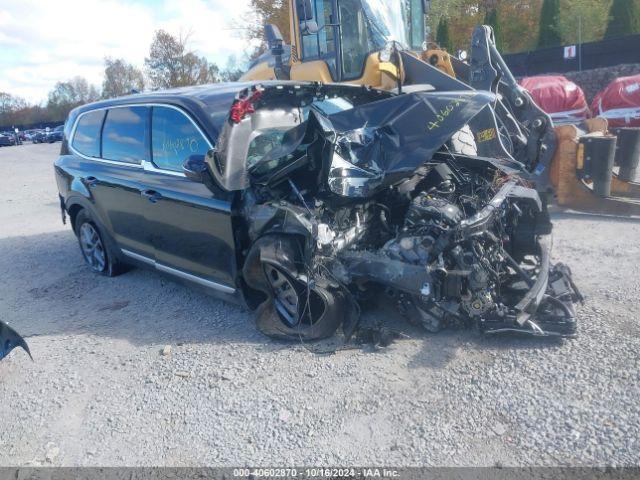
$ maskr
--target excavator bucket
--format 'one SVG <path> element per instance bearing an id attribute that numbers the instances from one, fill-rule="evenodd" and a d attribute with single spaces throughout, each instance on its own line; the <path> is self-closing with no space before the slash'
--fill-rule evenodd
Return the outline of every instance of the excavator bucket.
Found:
<path id="1" fill-rule="evenodd" d="M 551 183 L 555 188 L 557 202 L 559 206 L 586 212 L 613 215 L 640 216 L 640 183 L 628 180 L 630 176 L 634 176 L 640 155 L 640 147 L 636 148 L 632 143 L 640 138 L 640 134 L 627 134 L 621 145 L 616 145 L 619 138 L 608 133 L 606 120 L 601 118 L 589 119 L 581 125 L 564 125 L 555 128 L 558 144 L 552 163 L 550 174 Z M 614 170 L 616 156 L 621 166 L 618 174 Z"/>

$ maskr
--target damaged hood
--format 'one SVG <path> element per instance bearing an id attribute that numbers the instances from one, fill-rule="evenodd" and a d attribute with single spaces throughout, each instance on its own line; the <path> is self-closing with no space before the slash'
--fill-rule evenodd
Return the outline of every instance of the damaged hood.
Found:
<path id="1" fill-rule="evenodd" d="M 336 146 L 329 170 L 328 183 L 334 193 L 345 196 L 364 197 L 381 187 L 392 183 L 412 173 L 434 155 L 454 134 L 460 130 L 487 105 L 495 101 L 495 94 L 483 91 L 454 91 L 450 92 L 418 92 L 405 94 L 363 105 L 334 114 L 325 116 L 318 112 L 314 112 L 325 134 Z"/>

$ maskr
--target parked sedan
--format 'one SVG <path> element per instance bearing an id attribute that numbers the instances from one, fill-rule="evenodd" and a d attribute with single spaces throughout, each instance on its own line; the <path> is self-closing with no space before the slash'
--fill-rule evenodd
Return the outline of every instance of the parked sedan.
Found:
<path id="1" fill-rule="evenodd" d="M 14 134 L 10 132 L 0 132 L 0 147 L 3 146 L 12 146 L 16 144 L 16 140 Z"/>
<path id="2" fill-rule="evenodd" d="M 46 131 L 42 130 L 35 130 L 31 135 L 31 139 L 32 143 L 36 144 L 45 142 L 46 140 L 47 135 Z"/>
<path id="3" fill-rule="evenodd" d="M 487 334 L 514 331 L 537 335 L 574 336 L 577 329 L 573 304 L 577 297 L 567 266 L 551 264 L 550 224 L 545 204 L 519 175 L 519 164 L 472 155 L 451 154 L 450 138 L 496 98 L 490 92 L 413 92 L 400 95 L 353 86 L 279 82 L 258 84 L 221 84 L 137 95 L 86 105 L 72 111 L 65 125 L 64 140 L 55 167 L 63 218 L 69 217 L 86 264 L 97 273 L 114 277 L 131 265 L 147 266 L 255 310 L 259 329 L 277 338 L 314 339 L 330 336 L 341 326 L 348 336 L 357 327 L 359 307 L 382 293 L 411 319 L 433 332 L 452 324 L 474 325 Z"/>
<path id="4" fill-rule="evenodd" d="M 28 129 L 30 130 L 26 130 L 23 132 L 25 141 L 29 141 L 33 142 L 33 139 L 34 135 L 39 131 L 34 129 Z"/>
<path id="5" fill-rule="evenodd" d="M 47 143 L 52 143 L 63 140 L 63 131 L 64 127 L 65 126 L 61 125 L 56 127 L 52 130 L 47 133 L 45 141 L 49 142 Z"/>

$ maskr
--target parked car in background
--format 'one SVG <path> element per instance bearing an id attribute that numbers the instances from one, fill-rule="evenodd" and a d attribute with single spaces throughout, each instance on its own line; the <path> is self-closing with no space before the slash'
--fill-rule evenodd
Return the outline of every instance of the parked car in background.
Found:
<path id="1" fill-rule="evenodd" d="M 47 134 L 44 130 L 37 130 L 32 133 L 31 140 L 34 144 L 41 143 L 45 142 Z"/>
<path id="2" fill-rule="evenodd" d="M 15 134 L 11 132 L 0 132 L 0 146 L 12 146 L 16 144 L 16 141 Z"/>
<path id="3" fill-rule="evenodd" d="M 63 137 L 63 133 L 64 125 L 61 125 L 56 127 L 52 130 L 46 135 L 46 141 L 49 143 L 53 143 L 58 141 L 62 141 Z"/>
<path id="4" fill-rule="evenodd" d="M 28 129 L 30 130 L 26 130 L 23 132 L 25 141 L 33 141 L 33 138 L 37 131 L 39 130 L 33 129 Z"/>

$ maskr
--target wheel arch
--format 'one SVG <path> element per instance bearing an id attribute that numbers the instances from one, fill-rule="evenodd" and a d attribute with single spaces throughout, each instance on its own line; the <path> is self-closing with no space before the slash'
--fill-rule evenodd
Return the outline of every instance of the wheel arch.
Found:
<path id="1" fill-rule="evenodd" d="M 262 264 L 267 263 L 279 267 L 296 279 L 299 273 L 295 263 L 303 261 L 306 257 L 306 246 L 307 239 L 303 233 L 278 230 L 271 230 L 264 233 L 252 243 L 244 259 L 241 271 L 244 297 L 247 305 L 251 310 L 255 309 L 269 297 L 268 287 L 262 274 Z"/>

